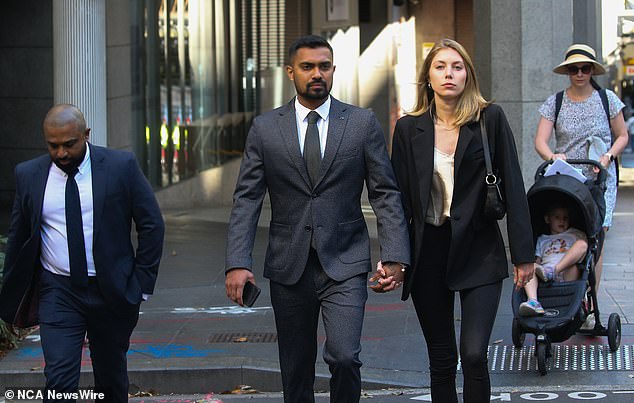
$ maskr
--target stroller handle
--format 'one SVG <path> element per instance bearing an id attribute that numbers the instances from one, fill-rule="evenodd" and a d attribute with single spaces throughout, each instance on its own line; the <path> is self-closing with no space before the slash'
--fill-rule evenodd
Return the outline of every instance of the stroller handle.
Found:
<path id="1" fill-rule="evenodd" d="M 605 168 L 597 161 L 588 159 L 568 159 L 564 160 L 569 164 L 574 165 L 591 165 L 599 169 L 599 172 L 595 183 L 605 189 L 605 185 L 607 177 L 607 172 Z M 535 175 L 535 182 L 544 175 L 546 168 L 555 160 L 550 160 L 542 163 L 538 168 Z"/>

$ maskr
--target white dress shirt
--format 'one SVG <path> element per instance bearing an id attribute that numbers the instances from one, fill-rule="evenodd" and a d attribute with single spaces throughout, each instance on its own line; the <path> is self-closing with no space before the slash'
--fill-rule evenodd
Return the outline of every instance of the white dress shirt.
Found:
<path id="1" fill-rule="evenodd" d="M 53 162 L 50 167 L 43 200 L 41 227 L 41 261 L 43 268 L 55 274 L 70 276 L 70 270 L 65 211 L 65 188 L 68 175 Z M 87 144 L 85 158 L 79 166 L 75 179 L 77 183 L 80 197 L 82 220 L 88 276 L 95 276 L 96 274 L 93 256 L 93 204 L 92 177 L 90 155 L 90 150 Z"/>
<path id="2" fill-rule="evenodd" d="M 327 137 L 329 117 L 329 111 L 331 103 L 331 99 L 329 95 L 325 102 L 316 109 L 314 110 L 320 115 L 321 119 L 318 120 L 317 125 L 319 132 L 320 148 L 322 159 L 324 154 Z M 307 116 L 312 110 L 307 108 L 299 103 L 297 96 L 295 99 L 295 107 L 298 135 L 301 153 L 303 154 L 306 132 L 308 125 Z"/>

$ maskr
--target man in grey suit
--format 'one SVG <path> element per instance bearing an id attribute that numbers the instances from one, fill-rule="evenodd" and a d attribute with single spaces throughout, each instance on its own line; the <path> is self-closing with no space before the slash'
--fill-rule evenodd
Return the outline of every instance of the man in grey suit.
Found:
<path id="1" fill-rule="evenodd" d="M 234 203 L 229 225 L 226 255 L 226 290 L 229 298 L 242 305 L 242 290 L 247 281 L 254 282 L 251 254 L 263 199 L 268 189 L 272 215 L 269 231 L 269 242 L 264 265 L 264 276 L 270 280 L 270 291 L 278 335 L 279 355 L 285 402 L 313 402 L 318 319 L 321 310 L 326 337 L 323 355 L 332 375 L 330 386 L 331 402 L 359 402 L 361 386 L 360 367 L 360 339 L 367 295 L 367 273 L 371 271 L 370 241 L 360 202 L 365 181 L 369 199 L 376 215 L 384 271 L 375 273 L 371 280 L 379 280 L 372 288 L 379 292 L 396 288 L 403 281 L 403 271 L 410 259 L 408 235 L 400 195 L 390 163 L 382 131 L 376 118 L 370 111 L 342 103 L 329 95 L 334 71 L 332 48 L 325 39 L 312 35 L 299 38 L 289 49 L 288 76 L 294 83 L 298 95 L 286 105 L 257 117 L 249 133 L 234 196 Z"/>

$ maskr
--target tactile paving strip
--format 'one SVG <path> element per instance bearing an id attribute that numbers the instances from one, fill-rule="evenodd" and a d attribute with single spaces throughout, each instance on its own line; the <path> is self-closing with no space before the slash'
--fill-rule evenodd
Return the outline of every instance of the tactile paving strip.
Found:
<path id="1" fill-rule="evenodd" d="M 634 357 L 634 345 L 621 345 L 617 352 L 611 353 L 608 345 L 566 345 L 552 344 L 552 355 L 547 366 L 548 371 L 629 371 L 633 369 Z M 518 349 L 511 345 L 491 345 L 488 349 L 489 370 L 496 373 L 509 372 L 537 371 L 537 359 L 535 355 L 535 346 L 531 344 Z"/>

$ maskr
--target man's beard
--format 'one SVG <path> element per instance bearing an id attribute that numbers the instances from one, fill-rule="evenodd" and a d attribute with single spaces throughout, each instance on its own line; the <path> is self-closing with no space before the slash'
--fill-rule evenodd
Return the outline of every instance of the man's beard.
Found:
<path id="1" fill-rule="evenodd" d="M 322 81 L 314 81 L 307 84 L 305 90 L 299 94 L 306 98 L 316 100 L 321 100 L 327 98 L 329 94 L 329 90 L 325 81 L 321 80 Z M 311 85 L 312 86 L 316 84 L 321 84 L 318 91 L 311 89 Z"/>
<path id="2" fill-rule="evenodd" d="M 69 174 L 75 170 L 79 165 L 82 161 L 71 160 L 71 162 L 65 165 L 63 165 L 58 161 L 60 160 L 54 160 L 54 162 L 56 166 L 67 174 Z"/>
<path id="3" fill-rule="evenodd" d="M 63 164 L 60 161 L 60 159 L 55 159 L 53 162 L 63 171 L 67 174 L 69 174 L 75 170 L 76 169 L 77 169 L 83 159 L 72 159 L 70 158 L 64 161 L 70 161 L 69 163 Z"/>

